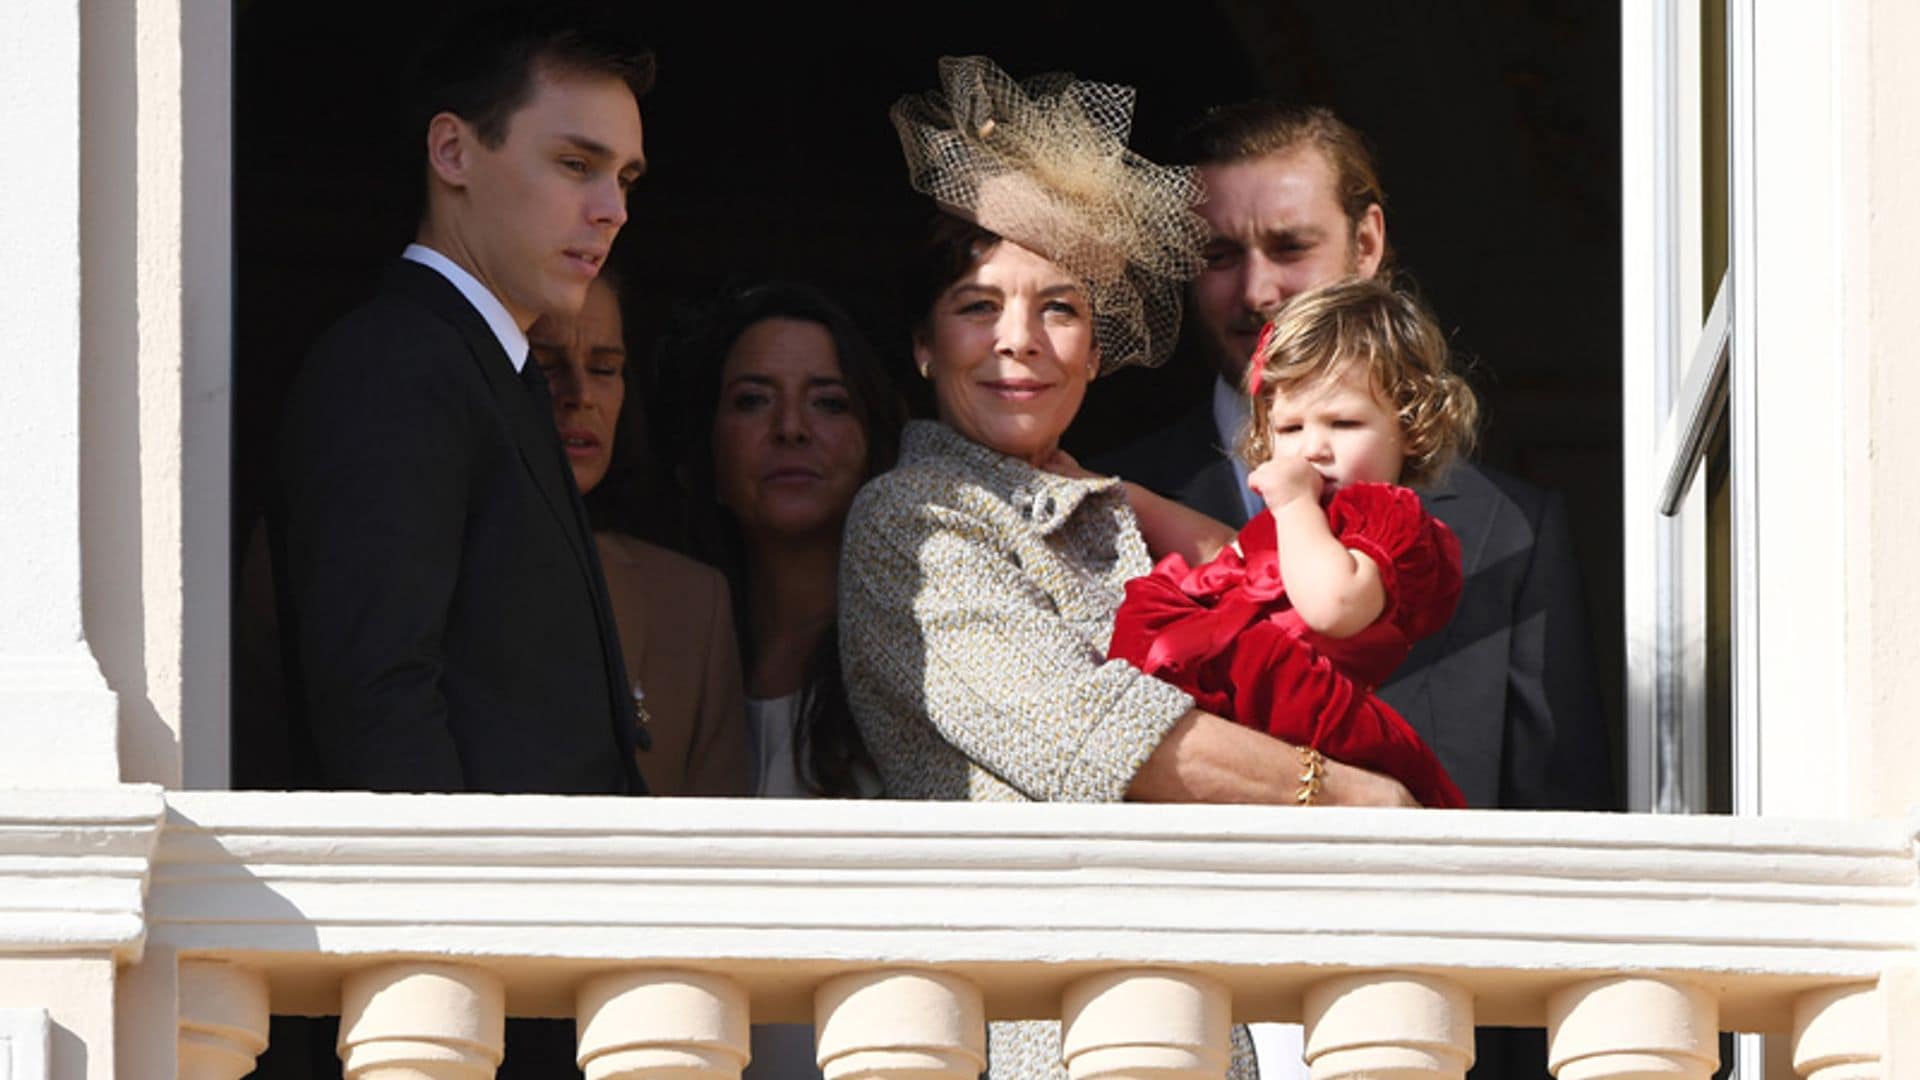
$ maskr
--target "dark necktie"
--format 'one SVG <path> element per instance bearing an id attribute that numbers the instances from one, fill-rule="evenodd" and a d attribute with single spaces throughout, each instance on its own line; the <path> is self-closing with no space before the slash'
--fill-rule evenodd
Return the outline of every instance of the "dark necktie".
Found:
<path id="1" fill-rule="evenodd" d="M 553 415 L 553 407 L 547 380 L 539 364 L 529 355 L 521 367 L 520 378 L 527 389 L 538 416 L 550 419 Z M 571 464 L 566 458 L 555 427 L 553 431 L 553 444 L 557 462 L 570 494 L 577 529 L 591 549 L 591 525 L 577 489 L 572 482 Z M 632 684 L 634 720 L 634 736 L 639 749 L 651 749 L 650 717 L 637 681 Z M 598 594 L 595 601 L 603 607 L 603 620 L 611 622 L 607 590 L 597 557 L 591 559 L 592 579 Z"/>
<path id="2" fill-rule="evenodd" d="M 524 361 L 519 372 L 520 378 L 535 402 L 542 417 L 550 416 L 552 412 L 552 404 L 547 381 L 541 366 L 529 355 Z"/>

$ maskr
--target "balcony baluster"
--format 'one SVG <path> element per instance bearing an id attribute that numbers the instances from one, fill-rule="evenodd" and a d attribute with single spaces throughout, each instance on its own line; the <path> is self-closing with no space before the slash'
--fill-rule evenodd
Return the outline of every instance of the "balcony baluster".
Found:
<path id="1" fill-rule="evenodd" d="M 717 975 L 684 971 L 640 971 L 605 975 L 586 982 L 578 993 L 579 1061 L 587 1080 L 737 1080 L 749 1057 L 749 1009 L 747 993 L 734 981 Z"/>
<path id="2" fill-rule="evenodd" d="M 1886 1018 L 1882 995 L 1873 984 L 1858 984 L 1813 991 L 1802 995 L 1794 1004 L 1793 1061 L 1795 1069 L 1808 1080 L 1879 1080 L 1882 1074 L 1882 1056 Z"/>
<path id="3" fill-rule="evenodd" d="M 1590 981 L 1560 990 L 1549 998 L 1549 1068 L 1558 1080 L 1707 1080 L 1718 1068 L 1718 1000 L 1704 989 L 1678 982 L 1636 977 L 1615 977 Z"/>
<path id="4" fill-rule="evenodd" d="M 180 963 L 178 971 L 178 1075 L 181 1080 L 237 1080 L 254 1071 L 257 1056 L 266 1049 L 270 1009 L 267 981 L 258 971 L 223 961 L 188 960 Z"/>
<path id="5" fill-rule="evenodd" d="M 1473 1062 L 1473 999 L 1466 989 L 1442 978 L 1402 973 L 1364 973 L 1325 980 L 1308 989 L 1304 999 L 1305 1057 L 1314 1080 L 1460 1080 Z"/>
<path id="6" fill-rule="evenodd" d="M 815 995 L 817 1060 L 826 1080 L 974 1080 L 985 1066 L 984 1011 L 980 991 L 966 980 L 934 970 L 885 970 L 840 976 L 822 985 Z"/>
<path id="7" fill-rule="evenodd" d="M 338 1047 L 346 1080 L 491 1080 L 504 1054 L 505 998 L 501 980 L 489 971 L 456 965 L 409 963 L 388 965 L 355 972 L 343 984 Z"/>
<path id="8" fill-rule="evenodd" d="M 1106 973 L 1082 980 L 1069 987 L 1063 999 L 1063 1053 L 1072 1080 L 1116 1080 L 1123 1077 L 1150 1077 L 1159 1080 L 1219 1080 L 1228 1064 L 1231 999 L 1227 989 L 1208 977 L 1176 971 L 1141 970 Z"/>

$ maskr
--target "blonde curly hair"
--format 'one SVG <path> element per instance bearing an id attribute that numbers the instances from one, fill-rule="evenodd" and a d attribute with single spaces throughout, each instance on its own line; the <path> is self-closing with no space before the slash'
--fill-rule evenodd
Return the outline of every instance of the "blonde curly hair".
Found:
<path id="1" fill-rule="evenodd" d="M 1405 456 L 1399 483 L 1417 487 L 1433 483 L 1456 457 L 1472 449 L 1479 405 L 1467 381 L 1451 369 L 1451 353 L 1446 337 L 1428 310 L 1411 292 L 1377 279 L 1353 279 L 1295 295 L 1268 323 L 1250 360 L 1246 390 L 1251 396 L 1251 420 L 1239 446 L 1241 458 L 1254 467 L 1271 457 L 1269 414 L 1276 392 L 1292 392 L 1336 375 L 1350 364 L 1363 365 L 1373 389 L 1399 420 Z"/>

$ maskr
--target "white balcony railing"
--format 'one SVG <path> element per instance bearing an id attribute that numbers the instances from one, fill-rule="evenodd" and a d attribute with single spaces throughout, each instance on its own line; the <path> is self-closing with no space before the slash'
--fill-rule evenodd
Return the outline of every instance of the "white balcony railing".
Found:
<path id="1" fill-rule="evenodd" d="M 1559 1077 L 1708 1076 L 1721 1030 L 1788 1035 L 1801 1073 L 1826 1079 L 1920 1074 L 1908 1027 L 1919 1027 L 1920 896 L 1912 827 L 1896 822 L 1140 806 L 1050 806 L 161 792 L 127 787 L 112 793 L 0 793 L 0 955 L 110 953 L 122 965 L 120 1063 L 177 1041 L 182 1077 L 243 1076 L 264 1044 L 266 1014 L 341 1014 L 350 1072 L 378 1076 L 488 1076 L 498 1056 L 502 1015 L 576 1017 L 590 1077 L 732 1077 L 745 1057 L 747 1022 L 814 1020 L 828 1076 L 970 1076 L 979 1068 L 982 1018 L 1065 1018 L 1067 1063 L 1075 1077 L 1218 1075 L 1229 1018 L 1304 1021 L 1315 1077 L 1456 1077 L 1470 1060 L 1473 1024 L 1547 1026 Z M 173 1008 L 179 1025 L 128 1019 Z"/>

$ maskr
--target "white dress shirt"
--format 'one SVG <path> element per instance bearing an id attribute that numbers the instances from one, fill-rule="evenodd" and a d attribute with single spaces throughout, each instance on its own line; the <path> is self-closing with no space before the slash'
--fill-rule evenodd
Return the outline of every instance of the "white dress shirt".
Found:
<path id="1" fill-rule="evenodd" d="M 404 259 L 429 267 L 445 277 L 479 313 L 492 331 L 516 372 L 523 368 L 529 352 L 528 339 L 496 296 L 469 272 L 438 251 L 417 242 L 407 246 L 402 255 Z"/>
<path id="2" fill-rule="evenodd" d="M 1247 487 L 1249 469 L 1236 452 L 1239 441 L 1251 418 L 1250 404 L 1245 394 L 1238 388 L 1229 385 L 1224 379 L 1216 378 L 1213 389 L 1212 414 L 1219 441 L 1217 445 L 1225 449 L 1234 472 L 1247 519 L 1251 520 L 1266 508 L 1263 498 Z"/>

